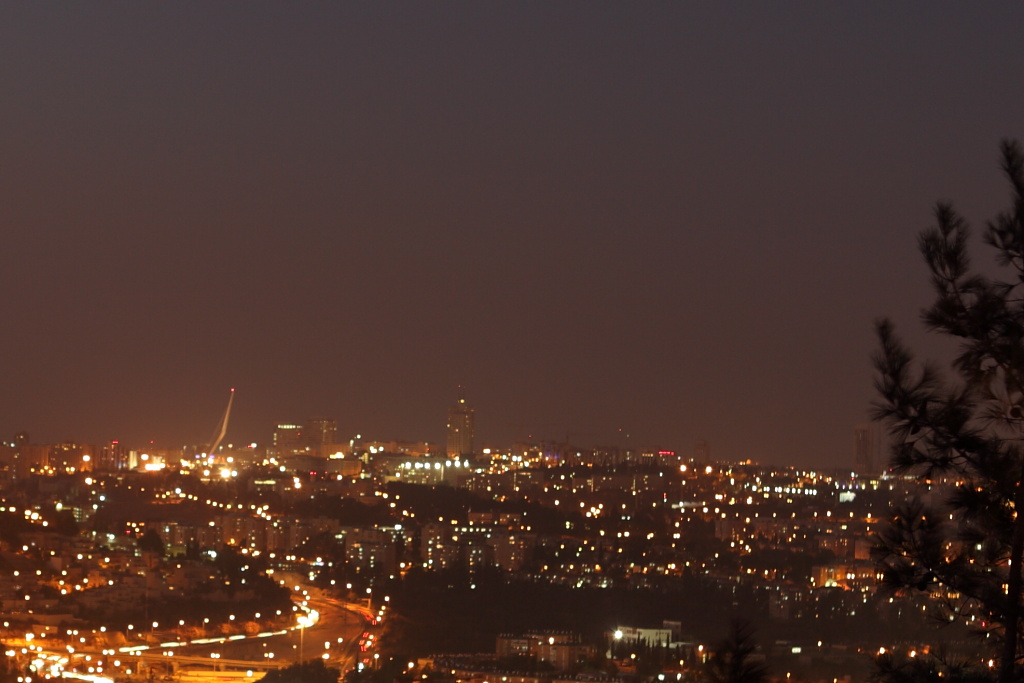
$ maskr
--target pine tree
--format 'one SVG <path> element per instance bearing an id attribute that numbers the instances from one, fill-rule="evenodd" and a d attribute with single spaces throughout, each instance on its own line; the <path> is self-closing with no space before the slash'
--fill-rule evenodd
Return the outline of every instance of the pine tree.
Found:
<path id="1" fill-rule="evenodd" d="M 145 531 L 137 540 L 137 544 L 140 550 L 144 552 L 150 552 L 154 554 L 158 557 L 163 557 L 165 553 L 165 547 L 162 539 L 158 532 L 154 529 L 150 528 Z"/>
<path id="2" fill-rule="evenodd" d="M 327 667 L 323 660 L 316 659 L 295 663 L 283 669 L 268 672 L 261 680 L 267 683 L 337 683 L 340 675 L 338 669 Z"/>
<path id="3" fill-rule="evenodd" d="M 950 494 L 932 507 L 914 499 L 894 507 L 891 523 L 880 533 L 877 555 L 886 585 L 899 593 L 924 595 L 943 610 L 945 619 L 971 618 L 997 642 L 998 681 L 1008 683 L 1018 677 L 1022 648 L 1022 563 L 1024 552 L 1024 482 L 1024 154 L 1018 142 L 1004 141 L 1001 147 L 1002 169 L 1012 188 L 1012 207 L 987 223 L 982 240 L 995 251 L 995 266 L 985 274 L 972 271 L 968 256 L 969 227 L 949 204 L 939 203 L 935 211 L 936 225 L 920 234 L 918 245 L 931 275 L 936 299 L 921 315 L 927 330 L 958 340 L 959 347 L 947 374 L 934 362 L 918 367 L 887 319 L 876 324 L 881 347 L 875 357 L 878 398 L 874 416 L 886 424 L 893 442 L 892 471 L 917 476 L 942 485 Z"/>
<path id="4" fill-rule="evenodd" d="M 753 638 L 753 627 L 746 621 L 739 619 L 732 619 L 728 636 L 712 650 L 706 668 L 707 677 L 711 683 L 766 683 L 768 679 L 768 671 L 764 663 L 755 657 L 756 644 Z"/>

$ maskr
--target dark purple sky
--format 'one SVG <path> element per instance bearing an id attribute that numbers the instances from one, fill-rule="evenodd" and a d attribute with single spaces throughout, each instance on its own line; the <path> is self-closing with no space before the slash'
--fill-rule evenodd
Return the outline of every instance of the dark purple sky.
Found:
<path id="1" fill-rule="evenodd" d="M 460 383 L 477 409 L 478 439 L 497 445 L 527 435 L 690 451 L 696 439 L 707 439 L 716 458 L 827 466 L 850 463 L 853 431 L 871 399 L 872 320 L 891 314 L 912 344 L 923 345 L 916 318 L 929 293 L 914 241 L 938 198 L 952 199 L 976 226 L 1005 206 L 1008 192 L 997 166 L 1000 137 L 1024 137 L 1024 4 L 1016 3 L 584 3 L 7 3 L 0 14 L 0 435 L 27 429 L 35 442 L 153 439 L 167 445 L 208 440 L 233 385 L 238 389 L 229 441 L 266 441 L 273 421 L 336 416 L 342 436 L 442 440 L 446 411 Z"/>

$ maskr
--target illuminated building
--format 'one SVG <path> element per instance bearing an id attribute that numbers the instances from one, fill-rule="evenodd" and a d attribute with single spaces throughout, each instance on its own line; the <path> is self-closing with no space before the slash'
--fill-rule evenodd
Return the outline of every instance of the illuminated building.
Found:
<path id="1" fill-rule="evenodd" d="M 322 455 L 328 455 L 331 447 L 336 443 L 337 424 L 335 420 L 321 417 L 311 417 L 306 420 L 305 424 L 280 423 L 275 426 L 272 438 L 272 451 L 274 455 L 285 455 L 301 453 L 310 453 Z"/>
<path id="2" fill-rule="evenodd" d="M 397 533 L 392 527 L 391 532 L 379 529 L 365 528 L 344 528 L 335 537 L 343 540 L 346 562 L 358 573 L 372 574 L 381 573 L 390 574 L 396 570 L 396 541 L 392 532 Z"/>
<path id="3" fill-rule="evenodd" d="M 463 458 L 472 459 L 474 452 L 474 410 L 466 401 L 464 397 L 460 397 L 455 405 L 450 408 L 448 412 L 446 451 L 447 456 L 452 459 L 458 459 Z"/>
<path id="4" fill-rule="evenodd" d="M 272 442 L 270 450 L 272 455 L 283 456 L 305 451 L 306 447 L 305 441 L 303 437 L 304 429 L 302 425 L 289 423 L 276 424 L 272 437 Z"/>
<path id="5" fill-rule="evenodd" d="M 498 657 L 529 657 L 539 663 L 546 663 L 556 671 L 568 671 L 594 655 L 594 648 L 583 643 L 581 637 L 574 633 L 555 631 L 540 631 L 518 635 L 502 634 L 496 638 L 496 653 Z"/>
<path id="6" fill-rule="evenodd" d="M 12 451 L 8 456 L 10 472 L 10 478 L 14 480 L 27 477 L 34 471 L 40 471 L 47 466 L 49 451 L 49 446 L 31 445 L 28 432 L 19 432 L 15 437 L 10 447 Z"/>
<path id="7" fill-rule="evenodd" d="M 51 446 L 49 451 L 47 465 L 50 470 L 61 473 L 91 470 L 96 450 L 94 446 L 78 444 L 74 442 L 63 442 Z"/>
<path id="8" fill-rule="evenodd" d="M 118 470 L 125 469 L 128 465 L 128 450 L 118 440 L 114 440 L 101 449 L 97 464 L 97 469 L 114 470 Z"/>

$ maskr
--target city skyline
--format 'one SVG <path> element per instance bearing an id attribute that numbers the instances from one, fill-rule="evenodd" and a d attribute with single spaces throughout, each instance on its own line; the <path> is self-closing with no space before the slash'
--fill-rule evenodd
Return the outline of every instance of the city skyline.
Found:
<path id="1" fill-rule="evenodd" d="M 114 3 L 69 6 L 13 5 L 0 8 L 4 95 L 0 136 L 0 309 L 8 326 L 0 340 L 0 436 L 26 431 L 37 441 L 204 443 L 222 414 L 227 387 L 239 388 L 226 441 L 269 437 L 274 423 L 321 414 L 337 420 L 338 433 L 444 443 L 446 411 L 461 384 L 476 409 L 476 442 L 504 444 L 527 437 L 684 450 L 706 441 L 717 460 L 820 467 L 849 466 L 855 425 L 865 423 L 872 398 L 873 320 L 887 314 L 912 347 L 940 359 L 949 348 L 925 336 L 917 317 L 931 295 L 915 243 L 937 200 L 949 199 L 977 228 L 1005 207 L 1009 194 L 997 167 L 1000 138 L 1024 138 L 1022 6 L 911 3 L 775 7 L 742 3 L 637 7 L 624 3 L 494 5 L 448 2 L 428 6 L 223 4 L 148 6 Z"/>
<path id="2" fill-rule="evenodd" d="M 491 440 L 477 443 L 475 429 L 475 407 L 467 400 L 460 384 L 456 401 L 449 406 L 443 440 L 415 439 L 399 439 L 386 435 L 355 433 L 338 433 L 337 420 L 323 415 L 311 416 L 301 421 L 275 422 L 253 440 L 252 435 L 243 435 L 233 440 L 223 438 L 230 425 L 228 420 L 235 393 L 233 387 L 230 393 L 227 411 L 218 424 L 217 431 L 209 441 L 189 443 L 183 441 L 159 443 L 154 440 L 131 442 L 120 439 L 92 442 L 66 439 L 45 443 L 35 439 L 26 430 L 0 439 L 0 445 L 17 449 L 19 444 L 56 451 L 58 455 L 68 449 L 84 453 L 106 453 L 102 459 L 110 457 L 107 451 L 139 454 L 149 452 L 172 454 L 180 450 L 183 458 L 192 453 L 303 453 L 320 458 L 328 458 L 332 452 L 321 447 L 355 448 L 362 444 L 378 444 L 381 454 L 385 445 L 391 444 L 397 454 L 428 448 L 433 456 L 470 462 L 482 454 L 484 464 L 495 454 L 509 453 L 526 446 L 540 450 L 574 448 L 581 454 L 592 452 L 615 452 L 636 457 L 644 453 L 677 458 L 682 462 L 707 463 L 747 463 L 771 465 L 776 463 L 759 463 L 749 458 L 732 461 L 711 458 L 711 445 L 705 439 L 689 444 L 654 444 L 618 431 L 603 441 L 574 441 L 571 434 L 530 434 L 505 442 Z M 883 428 L 878 423 L 863 423 L 852 426 L 850 458 L 834 463 L 819 463 L 817 469 L 848 472 L 875 477 L 886 470 L 888 458 L 883 443 Z M 142 471 L 144 463 L 137 461 L 126 467 Z"/>

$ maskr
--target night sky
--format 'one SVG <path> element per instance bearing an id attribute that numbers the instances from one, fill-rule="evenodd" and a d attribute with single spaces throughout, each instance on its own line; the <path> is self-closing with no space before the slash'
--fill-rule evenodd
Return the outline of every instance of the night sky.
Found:
<path id="1" fill-rule="evenodd" d="M 852 463 L 852 433 L 872 398 L 873 320 L 890 314 L 911 345 L 938 353 L 917 324 L 930 289 L 914 243 L 938 199 L 951 199 L 976 227 L 1007 206 L 1009 190 L 997 167 L 1000 138 L 1024 138 L 1024 3 L 612 3 L 588 2 L 357 3 L 166 2 L 4 3 L 0 13 L 0 437 L 27 429 L 34 442 L 148 440 L 167 446 L 208 441 L 231 388 L 238 388 L 227 440 L 267 442 L 273 423 L 321 415 L 337 418 L 341 437 L 443 441 L 446 412 L 461 386 L 477 411 L 477 443 L 504 445 L 525 437 L 690 451 L 706 439 L 715 458 L 830 467 Z"/>

